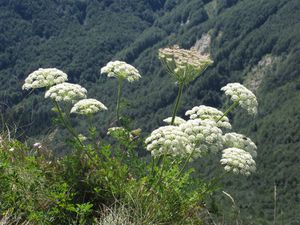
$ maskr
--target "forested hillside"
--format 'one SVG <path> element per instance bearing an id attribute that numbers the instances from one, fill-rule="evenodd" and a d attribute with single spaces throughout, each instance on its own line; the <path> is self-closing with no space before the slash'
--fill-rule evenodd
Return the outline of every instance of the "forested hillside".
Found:
<path id="1" fill-rule="evenodd" d="M 132 120 L 131 124 L 132 128 L 139 128 L 148 133 L 162 124 L 162 120 L 171 115 L 173 101 L 177 93 L 177 87 L 168 85 L 171 79 L 163 69 L 158 59 L 158 48 L 177 44 L 184 48 L 196 47 L 202 52 L 210 52 L 214 63 L 205 73 L 184 90 L 182 105 L 179 114 L 184 118 L 184 112 L 196 105 L 202 104 L 220 108 L 225 99 L 220 94 L 220 88 L 229 82 L 241 82 L 257 95 L 259 106 L 257 118 L 250 118 L 236 112 L 231 118 L 236 130 L 248 136 L 258 144 L 257 173 L 249 178 L 237 178 L 227 179 L 223 188 L 233 196 L 238 206 L 245 224 L 265 224 L 272 222 L 274 214 L 274 190 L 276 186 L 276 210 L 278 224 L 300 224 L 300 158 L 299 153 L 300 143 L 300 0 L 211 0 L 133 0 L 129 1 L 85 0 L 70 0 L 66 1 L 50 0 L 0 0 L 0 99 L 3 124 L 8 123 L 10 128 L 17 127 L 16 136 L 22 139 L 37 137 L 47 139 L 47 136 L 55 134 L 54 130 L 50 130 L 50 107 L 37 90 L 30 94 L 21 90 L 24 79 L 31 72 L 39 68 L 56 67 L 67 73 L 71 82 L 77 82 L 89 89 L 91 95 L 101 100 L 111 110 L 97 117 L 97 126 L 105 132 L 114 119 L 114 106 L 117 98 L 116 81 L 99 74 L 100 68 L 113 59 L 120 59 L 132 64 L 138 68 L 143 76 L 140 82 L 126 86 L 124 95 L 126 100 L 123 112 Z M 216 196 L 217 213 L 224 214 L 231 204 L 227 197 Z M 199 171 L 206 170 L 209 174 L 209 162 L 200 162 Z M 78 127 L 82 126 L 78 120 Z"/>

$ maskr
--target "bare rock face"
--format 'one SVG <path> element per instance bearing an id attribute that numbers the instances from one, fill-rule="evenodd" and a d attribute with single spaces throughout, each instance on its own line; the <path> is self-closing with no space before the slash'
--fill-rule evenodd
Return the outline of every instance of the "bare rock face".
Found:
<path id="1" fill-rule="evenodd" d="M 206 55 L 210 53 L 211 37 L 211 35 L 207 33 L 206 33 L 202 35 L 200 39 L 196 41 L 195 45 L 192 47 L 195 49 L 200 53 L 198 54 L 205 55 Z"/>
<path id="2" fill-rule="evenodd" d="M 247 73 L 245 81 L 245 86 L 247 86 L 251 91 L 256 92 L 263 80 L 265 76 L 268 76 L 268 74 L 271 74 L 273 69 L 274 69 L 282 57 L 278 56 L 274 56 L 270 54 L 266 54 L 257 64 L 258 65 L 253 66 L 251 70 Z"/>

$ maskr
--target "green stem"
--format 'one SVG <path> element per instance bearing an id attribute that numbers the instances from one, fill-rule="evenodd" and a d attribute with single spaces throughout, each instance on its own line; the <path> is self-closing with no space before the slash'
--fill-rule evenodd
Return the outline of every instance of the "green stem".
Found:
<path id="1" fill-rule="evenodd" d="M 173 125 L 175 120 L 176 114 L 178 110 L 180 102 L 180 100 L 182 95 L 184 83 L 180 83 L 179 86 L 178 94 L 177 97 L 175 106 L 173 112 L 171 123 L 171 125 Z"/>
<path id="2" fill-rule="evenodd" d="M 162 180 L 164 168 L 165 166 L 165 162 L 166 154 L 164 154 L 162 159 L 162 163 L 160 172 L 158 181 L 157 182 L 154 186 L 154 187 L 158 185 L 159 185 Z"/>
<path id="3" fill-rule="evenodd" d="M 64 116 L 62 112 L 60 107 L 56 101 L 54 101 L 54 103 L 60 118 L 64 126 L 65 127 L 66 127 L 70 134 L 76 138 L 76 139 L 79 143 L 79 144 L 83 146 L 83 145 L 75 131 L 71 128 L 68 122 L 66 121 Z"/>
<path id="4" fill-rule="evenodd" d="M 120 104 L 122 92 L 122 79 L 119 78 L 118 81 L 118 93 L 117 104 L 116 109 L 117 119 L 117 123 L 120 124 Z"/>
<path id="5" fill-rule="evenodd" d="M 90 113 L 88 116 L 87 114 L 88 120 L 88 127 L 90 135 L 91 135 L 91 139 L 95 148 L 97 148 L 96 139 L 96 130 L 95 126 L 93 126 L 92 120 L 92 116 Z"/>
<path id="6" fill-rule="evenodd" d="M 190 153 L 185 162 L 182 168 L 177 176 L 178 179 L 182 174 L 187 165 L 191 158 L 193 153 L 194 153 L 195 149 L 195 147 L 191 153 Z"/>
<path id="7" fill-rule="evenodd" d="M 154 178 L 155 170 L 154 172 L 155 163 L 155 159 L 156 158 L 152 157 L 151 164 L 151 174 L 152 178 Z"/>
<path id="8" fill-rule="evenodd" d="M 208 187 L 203 191 L 199 194 L 202 195 L 206 193 L 217 185 L 228 173 L 229 172 L 224 172 L 223 174 L 218 177 L 214 179 L 210 182 Z"/>
<path id="9" fill-rule="evenodd" d="M 218 122 L 222 120 L 220 119 L 222 119 L 226 116 L 227 116 L 228 113 L 238 104 L 240 99 L 236 100 L 224 113 L 216 122 L 218 123 Z"/>
<path id="10" fill-rule="evenodd" d="M 84 147 L 85 147 L 84 145 L 79 138 L 77 133 L 76 132 L 68 122 L 66 121 L 64 116 L 59 105 L 58 105 L 57 101 L 53 100 L 55 101 L 53 101 L 58 113 L 61 120 L 64 126 L 69 132 L 72 135 L 85 151 L 88 156 L 91 160 L 93 160 L 92 156 L 88 153 Z"/>

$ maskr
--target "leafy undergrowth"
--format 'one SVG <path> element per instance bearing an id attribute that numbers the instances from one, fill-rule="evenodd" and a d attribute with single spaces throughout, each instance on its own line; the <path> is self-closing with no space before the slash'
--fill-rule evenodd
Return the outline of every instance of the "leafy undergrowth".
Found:
<path id="1" fill-rule="evenodd" d="M 2 134 L 0 153 L 0 190 L 0 210 L 2 214 L 1 223 L 6 224 L 126 224 L 202 224 L 204 220 L 205 208 L 203 202 L 204 198 L 210 194 L 213 188 L 197 179 L 191 179 L 189 175 L 193 171 L 189 171 L 183 176 L 178 176 L 180 172 L 178 165 L 169 164 L 170 168 L 161 176 L 156 175 L 162 171 L 155 165 L 148 165 L 142 160 L 138 159 L 136 155 L 129 155 L 118 148 L 112 156 L 109 144 L 99 149 L 88 148 L 92 159 L 78 151 L 61 158 L 53 158 L 49 153 L 50 151 L 42 146 L 30 147 L 16 140 L 7 138 Z"/>
<path id="2" fill-rule="evenodd" d="M 190 118 L 186 120 L 176 116 L 184 87 L 197 78 L 213 62 L 208 55 L 202 56 L 195 49 L 187 50 L 174 46 L 159 50 L 159 57 L 168 72 L 178 85 L 178 92 L 172 116 L 163 120 L 170 125 L 158 127 L 144 141 L 140 129 L 132 129 L 122 114 L 122 83 L 126 80 L 130 82 L 138 81 L 141 76 L 136 68 L 122 61 L 111 61 L 100 71 L 118 79 L 118 95 L 116 107 L 116 120 L 112 124 L 118 125 L 108 129 L 107 136 L 101 138 L 93 122 L 93 115 L 109 109 L 97 99 L 87 98 L 87 90 L 79 85 L 66 82 L 68 78 L 64 72 L 55 68 L 41 68 L 28 75 L 22 88 L 26 90 L 42 88 L 46 89 L 45 98 L 51 98 L 53 105 L 52 111 L 56 116 L 53 121 L 55 126 L 59 126 L 69 132 L 64 136 L 66 145 L 71 152 L 59 158 L 51 155 L 53 151 L 40 143 L 36 143 L 31 147 L 11 138 L 10 132 L 1 134 L 0 157 L 0 197 L 1 201 L 0 206 L 4 221 L 9 220 L 13 223 L 52 224 L 145 224 L 204 224 L 215 223 L 206 203 L 207 198 L 217 190 L 219 181 L 229 173 L 248 176 L 255 172 L 256 144 L 244 135 L 227 131 L 232 129 L 227 114 L 239 105 L 251 115 L 256 115 L 258 104 L 255 95 L 240 83 L 230 83 L 221 89 L 226 95 L 230 96 L 233 103 L 224 113 L 215 108 L 203 105 L 196 106 L 186 112 Z M 219 164 L 225 169 L 210 180 L 204 181 L 195 175 L 193 167 L 189 167 L 190 162 L 207 156 L 220 157 Z M 83 119 L 87 126 L 84 136 L 73 127 L 74 114 Z M 151 156 L 146 154 L 144 150 L 151 152 Z M 143 153 L 146 157 L 140 157 L 138 153 Z"/>

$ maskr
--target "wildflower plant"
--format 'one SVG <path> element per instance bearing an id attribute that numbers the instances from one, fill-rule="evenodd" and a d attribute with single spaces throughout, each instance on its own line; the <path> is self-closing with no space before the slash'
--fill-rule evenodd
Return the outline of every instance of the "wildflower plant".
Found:
<path id="1" fill-rule="evenodd" d="M 147 145 L 146 149 L 151 152 L 151 155 L 155 157 L 164 155 L 175 156 L 179 156 L 183 157 L 191 153 L 192 151 L 192 146 L 190 146 L 190 143 L 188 134 L 182 131 L 179 127 L 170 125 L 168 126 L 163 126 L 153 131 L 149 137 L 144 141 Z"/>
<path id="2" fill-rule="evenodd" d="M 174 121 L 174 125 L 179 125 L 186 122 L 186 120 L 185 120 L 180 117 L 176 116 Z M 172 117 L 169 117 L 165 119 L 162 121 L 168 124 L 171 124 L 172 122 Z"/>
<path id="3" fill-rule="evenodd" d="M 45 98 L 50 98 L 53 102 L 59 123 L 72 135 L 71 146 L 75 149 L 75 153 L 65 157 L 59 168 L 64 171 L 64 176 L 76 191 L 76 199 L 82 199 L 77 206 L 67 207 L 70 211 L 82 215 L 80 221 L 86 221 L 86 215 L 90 214 L 92 208 L 100 208 L 101 203 L 114 204 L 116 200 L 132 207 L 132 211 L 140 210 L 142 215 L 148 215 L 141 223 L 150 224 L 184 224 L 189 221 L 193 224 L 197 224 L 202 220 L 199 216 L 204 208 L 203 203 L 205 195 L 211 193 L 214 187 L 192 176 L 193 168 L 188 169 L 190 162 L 211 155 L 218 157 L 225 174 L 231 173 L 248 176 L 256 171 L 256 165 L 254 159 L 257 155 L 257 148 L 250 138 L 234 132 L 225 133 L 232 128 L 227 114 L 238 104 L 252 114 L 256 113 L 258 104 L 255 95 L 243 86 L 237 83 L 229 84 L 222 88 L 226 95 L 230 95 L 234 103 L 224 112 L 212 107 L 203 105 L 196 106 L 186 112 L 187 119 L 176 116 L 182 94 L 183 88 L 200 75 L 213 62 L 208 55 L 202 57 L 195 49 L 187 50 L 175 47 L 159 49 L 159 57 L 166 69 L 177 82 L 180 87 L 174 105 L 172 116 L 162 120 L 169 125 L 159 127 L 153 131 L 145 140 L 141 140 L 141 129 L 130 130 L 122 125 L 120 121 L 120 105 L 123 79 L 131 82 L 139 80 L 141 76 L 138 70 L 132 66 L 122 61 L 114 61 L 101 68 L 101 72 L 118 79 L 118 97 L 116 106 L 117 126 L 109 128 L 106 135 L 114 138 L 109 145 L 105 139 L 96 135 L 96 128 L 92 120 L 93 114 L 108 110 L 103 103 L 95 99 L 87 98 L 87 90 L 79 85 L 65 82 L 68 77 L 62 72 L 55 69 L 39 71 L 29 75 L 24 84 L 23 89 L 46 87 Z M 84 136 L 73 127 L 71 114 L 85 115 L 89 129 L 89 137 Z M 139 151 L 144 147 L 151 156 L 151 160 L 139 157 Z M 57 74 L 54 78 L 48 74 Z M 85 201 L 87 195 L 90 201 Z M 62 107 L 66 105 L 71 107 Z"/>
<path id="4" fill-rule="evenodd" d="M 208 55 L 201 55 L 193 48 L 189 50 L 178 48 L 180 46 L 176 45 L 168 48 L 163 48 L 159 49 L 159 58 L 169 74 L 180 84 L 186 84 L 186 85 L 198 77 L 207 67 L 213 63 L 213 62 Z"/>
<path id="5" fill-rule="evenodd" d="M 236 174 L 240 174 L 248 176 L 252 173 L 255 172 L 256 168 L 255 162 L 252 157 L 251 154 L 242 149 L 236 148 L 226 148 L 228 149 L 224 149 L 222 154 L 222 158 L 220 161 L 226 171 L 231 171 Z"/>
<path id="6" fill-rule="evenodd" d="M 199 105 L 201 106 L 196 106 L 194 107 L 190 110 L 186 111 L 185 115 L 190 117 L 191 120 L 198 119 L 211 121 L 215 121 L 217 126 L 221 128 L 231 129 L 231 125 L 229 121 L 228 117 L 224 116 L 223 117 L 224 113 L 215 108 L 203 105 Z"/>
<path id="7" fill-rule="evenodd" d="M 105 110 L 107 110 L 107 108 L 104 104 L 99 101 L 95 99 L 83 99 L 75 103 L 70 112 L 73 113 L 84 115 L 88 115 L 92 114 Z"/>
<path id="8" fill-rule="evenodd" d="M 133 66 L 122 61 L 111 61 L 105 66 L 100 69 L 101 74 L 107 74 L 108 77 L 114 77 L 121 80 L 125 79 L 129 82 L 131 82 L 139 80 L 141 77 L 141 76 L 138 70 L 134 67 Z"/>
<path id="9" fill-rule="evenodd" d="M 253 158 L 256 158 L 257 156 L 257 147 L 253 141 L 249 138 L 244 135 L 232 132 L 233 133 L 226 133 L 224 136 L 224 145 L 229 148 L 229 147 L 233 147 L 242 149 L 250 153 Z"/>
<path id="10" fill-rule="evenodd" d="M 129 82 L 133 82 L 138 80 L 142 77 L 141 76 L 138 70 L 134 67 L 133 66 L 122 61 L 112 61 L 108 63 L 107 64 L 107 65 L 101 68 L 100 73 L 103 74 L 107 74 L 108 77 L 114 77 L 118 79 L 118 94 L 116 110 L 117 122 L 120 123 L 120 105 L 122 93 L 122 82 L 123 80 L 127 80 Z"/>
<path id="11" fill-rule="evenodd" d="M 37 88 L 50 87 L 56 84 L 62 83 L 66 81 L 67 81 L 67 74 L 62 71 L 55 68 L 41 68 L 37 70 L 28 75 L 23 86 L 22 87 L 23 90 L 35 89 Z"/>
<path id="12" fill-rule="evenodd" d="M 179 88 L 175 106 L 174 106 L 171 124 L 172 126 L 174 123 L 175 117 L 178 110 L 183 90 L 184 86 L 186 86 L 192 81 L 197 78 L 200 74 L 204 72 L 208 66 L 212 64 L 213 62 L 208 55 L 201 55 L 193 48 L 189 50 L 179 48 L 176 44 L 175 46 L 167 48 L 163 48 L 159 49 L 159 57 L 165 69 L 178 84 Z"/>
<path id="13" fill-rule="evenodd" d="M 73 84 L 65 82 L 64 83 L 58 84 L 49 88 L 49 90 L 47 90 L 45 94 L 45 98 L 50 98 L 57 102 L 75 102 L 79 100 L 80 99 L 86 98 L 87 90 L 79 85 L 77 84 Z"/>
<path id="14" fill-rule="evenodd" d="M 188 135 L 189 142 L 193 145 L 193 151 L 191 157 L 193 158 L 197 158 L 202 156 L 208 153 L 209 152 L 213 153 L 217 153 L 222 150 L 223 144 L 223 135 L 222 130 L 218 128 L 216 123 L 212 120 L 204 120 L 197 119 L 193 120 L 189 120 L 185 123 L 184 123 L 179 126 L 182 131 Z"/>
<path id="15" fill-rule="evenodd" d="M 232 101 L 234 102 L 233 105 L 233 106 L 237 104 L 238 104 L 243 108 L 250 114 L 256 115 L 255 114 L 257 113 L 257 109 L 258 103 L 255 95 L 249 90 L 241 84 L 239 83 L 230 83 L 220 89 L 225 92 L 225 94 L 230 96 Z"/>

